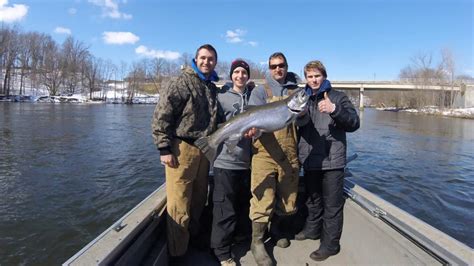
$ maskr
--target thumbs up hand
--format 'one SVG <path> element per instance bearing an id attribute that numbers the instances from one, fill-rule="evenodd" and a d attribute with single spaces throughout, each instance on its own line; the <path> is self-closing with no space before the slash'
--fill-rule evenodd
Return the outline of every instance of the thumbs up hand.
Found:
<path id="1" fill-rule="evenodd" d="M 326 113 L 330 114 L 330 113 L 334 112 L 336 107 L 334 103 L 332 103 L 328 96 L 328 92 L 324 92 L 324 99 L 319 102 L 318 104 L 318 108 L 321 113 Z"/>

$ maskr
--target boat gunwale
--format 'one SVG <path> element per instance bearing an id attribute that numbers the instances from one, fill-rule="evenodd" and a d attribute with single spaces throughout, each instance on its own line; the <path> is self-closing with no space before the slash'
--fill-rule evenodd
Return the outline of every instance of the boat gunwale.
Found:
<path id="1" fill-rule="evenodd" d="M 473 249 L 461 242 L 392 204 L 384 200 L 380 197 L 358 185 L 354 182 L 346 178 L 344 181 L 344 194 L 351 200 L 360 206 L 372 216 L 381 220 L 385 223 L 399 232 L 402 237 L 406 238 L 413 242 L 420 248 L 443 264 L 468 265 L 472 259 Z M 147 203 L 153 196 L 166 188 L 164 183 L 146 198 L 96 238 L 88 244 L 62 265 L 71 265 L 82 256 L 87 256 L 91 248 L 96 245 L 109 233 L 117 233 L 114 229 L 141 206 Z M 103 250 L 103 254 L 93 259 L 99 264 L 104 264 L 111 260 L 113 255 L 120 251 L 123 247 L 123 243 L 110 250 Z M 166 207 L 166 195 L 163 201 L 156 203 L 156 207 L 145 216 L 140 223 L 146 223 L 146 218 L 156 213 L 163 214 Z M 138 234 L 140 230 L 134 230 L 128 234 Z M 438 244 L 433 238 L 447 245 Z M 128 236 L 130 240 L 136 235 Z"/>
<path id="2" fill-rule="evenodd" d="M 358 185 L 354 182 L 346 179 L 344 186 L 344 193 L 353 201 L 364 209 L 373 216 L 381 220 L 401 233 L 402 236 L 413 242 L 422 249 L 443 264 L 458 265 L 470 265 L 470 261 L 472 261 L 473 249 L 436 228 L 396 206 Z"/>

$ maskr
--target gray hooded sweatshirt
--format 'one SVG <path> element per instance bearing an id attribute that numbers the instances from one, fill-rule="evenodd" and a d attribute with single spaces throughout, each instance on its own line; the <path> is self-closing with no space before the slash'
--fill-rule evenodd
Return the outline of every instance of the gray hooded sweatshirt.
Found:
<path id="1" fill-rule="evenodd" d="M 296 88 L 301 81 L 298 75 L 292 72 L 288 72 L 284 84 L 281 84 L 270 76 L 266 76 L 266 83 L 268 84 L 272 91 L 273 96 L 284 96 L 288 95 L 288 89 L 292 89 Z M 263 85 L 261 85 L 253 90 L 249 101 L 249 105 L 262 105 L 267 103 L 268 96 Z"/>
<path id="2" fill-rule="evenodd" d="M 223 169 L 240 170 L 245 170 L 250 168 L 251 156 L 251 139 L 242 138 L 236 147 L 232 152 L 228 151 L 226 144 L 220 146 L 216 160 L 214 162 L 214 167 Z M 247 89 L 241 94 L 228 87 L 225 86 L 218 95 L 218 101 L 222 108 L 227 122 L 232 117 L 242 112 L 244 108 L 248 103 L 249 96 L 249 92 Z"/>

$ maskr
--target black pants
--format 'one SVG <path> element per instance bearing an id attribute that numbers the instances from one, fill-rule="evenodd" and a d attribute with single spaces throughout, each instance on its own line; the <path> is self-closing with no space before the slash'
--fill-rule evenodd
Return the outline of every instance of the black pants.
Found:
<path id="1" fill-rule="evenodd" d="M 250 233 L 249 226 L 250 228 L 249 210 L 251 193 L 250 192 L 250 170 L 234 170 L 214 168 L 213 217 L 211 239 L 211 245 L 217 258 L 221 261 L 231 258 L 231 247 L 233 240 L 234 232 L 238 231 Z"/>
<path id="2" fill-rule="evenodd" d="M 305 171 L 304 178 L 307 197 L 306 204 L 308 211 L 308 215 L 305 226 L 305 230 L 311 230 L 311 232 L 320 232 L 321 242 L 320 250 L 335 251 L 340 249 L 339 243 L 342 232 L 343 224 L 343 209 L 345 201 L 343 195 L 344 173 L 344 169 L 335 169 L 337 170 L 313 171 Z"/>

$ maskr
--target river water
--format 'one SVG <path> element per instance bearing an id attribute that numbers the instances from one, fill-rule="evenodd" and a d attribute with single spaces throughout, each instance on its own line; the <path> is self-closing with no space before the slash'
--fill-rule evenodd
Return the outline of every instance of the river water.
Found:
<path id="1" fill-rule="evenodd" d="M 0 103 L 0 265 L 21 264 L 49 265 L 61 264 L 164 182 L 163 169 L 159 162 L 159 154 L 152 142 L 150 126 L 154 105 L 98 105 Z M 348 166 L 353 174 L 352 180 L 435 227 L 470 246 L 474 246 L 473 210 L 474 186 L 474 120 L 447 118 L 417 114 L 386 112 L 367 109 L 362 114 L 362 126 L 356 133 L 349 134 L 349 155 L 355 152 L 360 156 Z"/>

